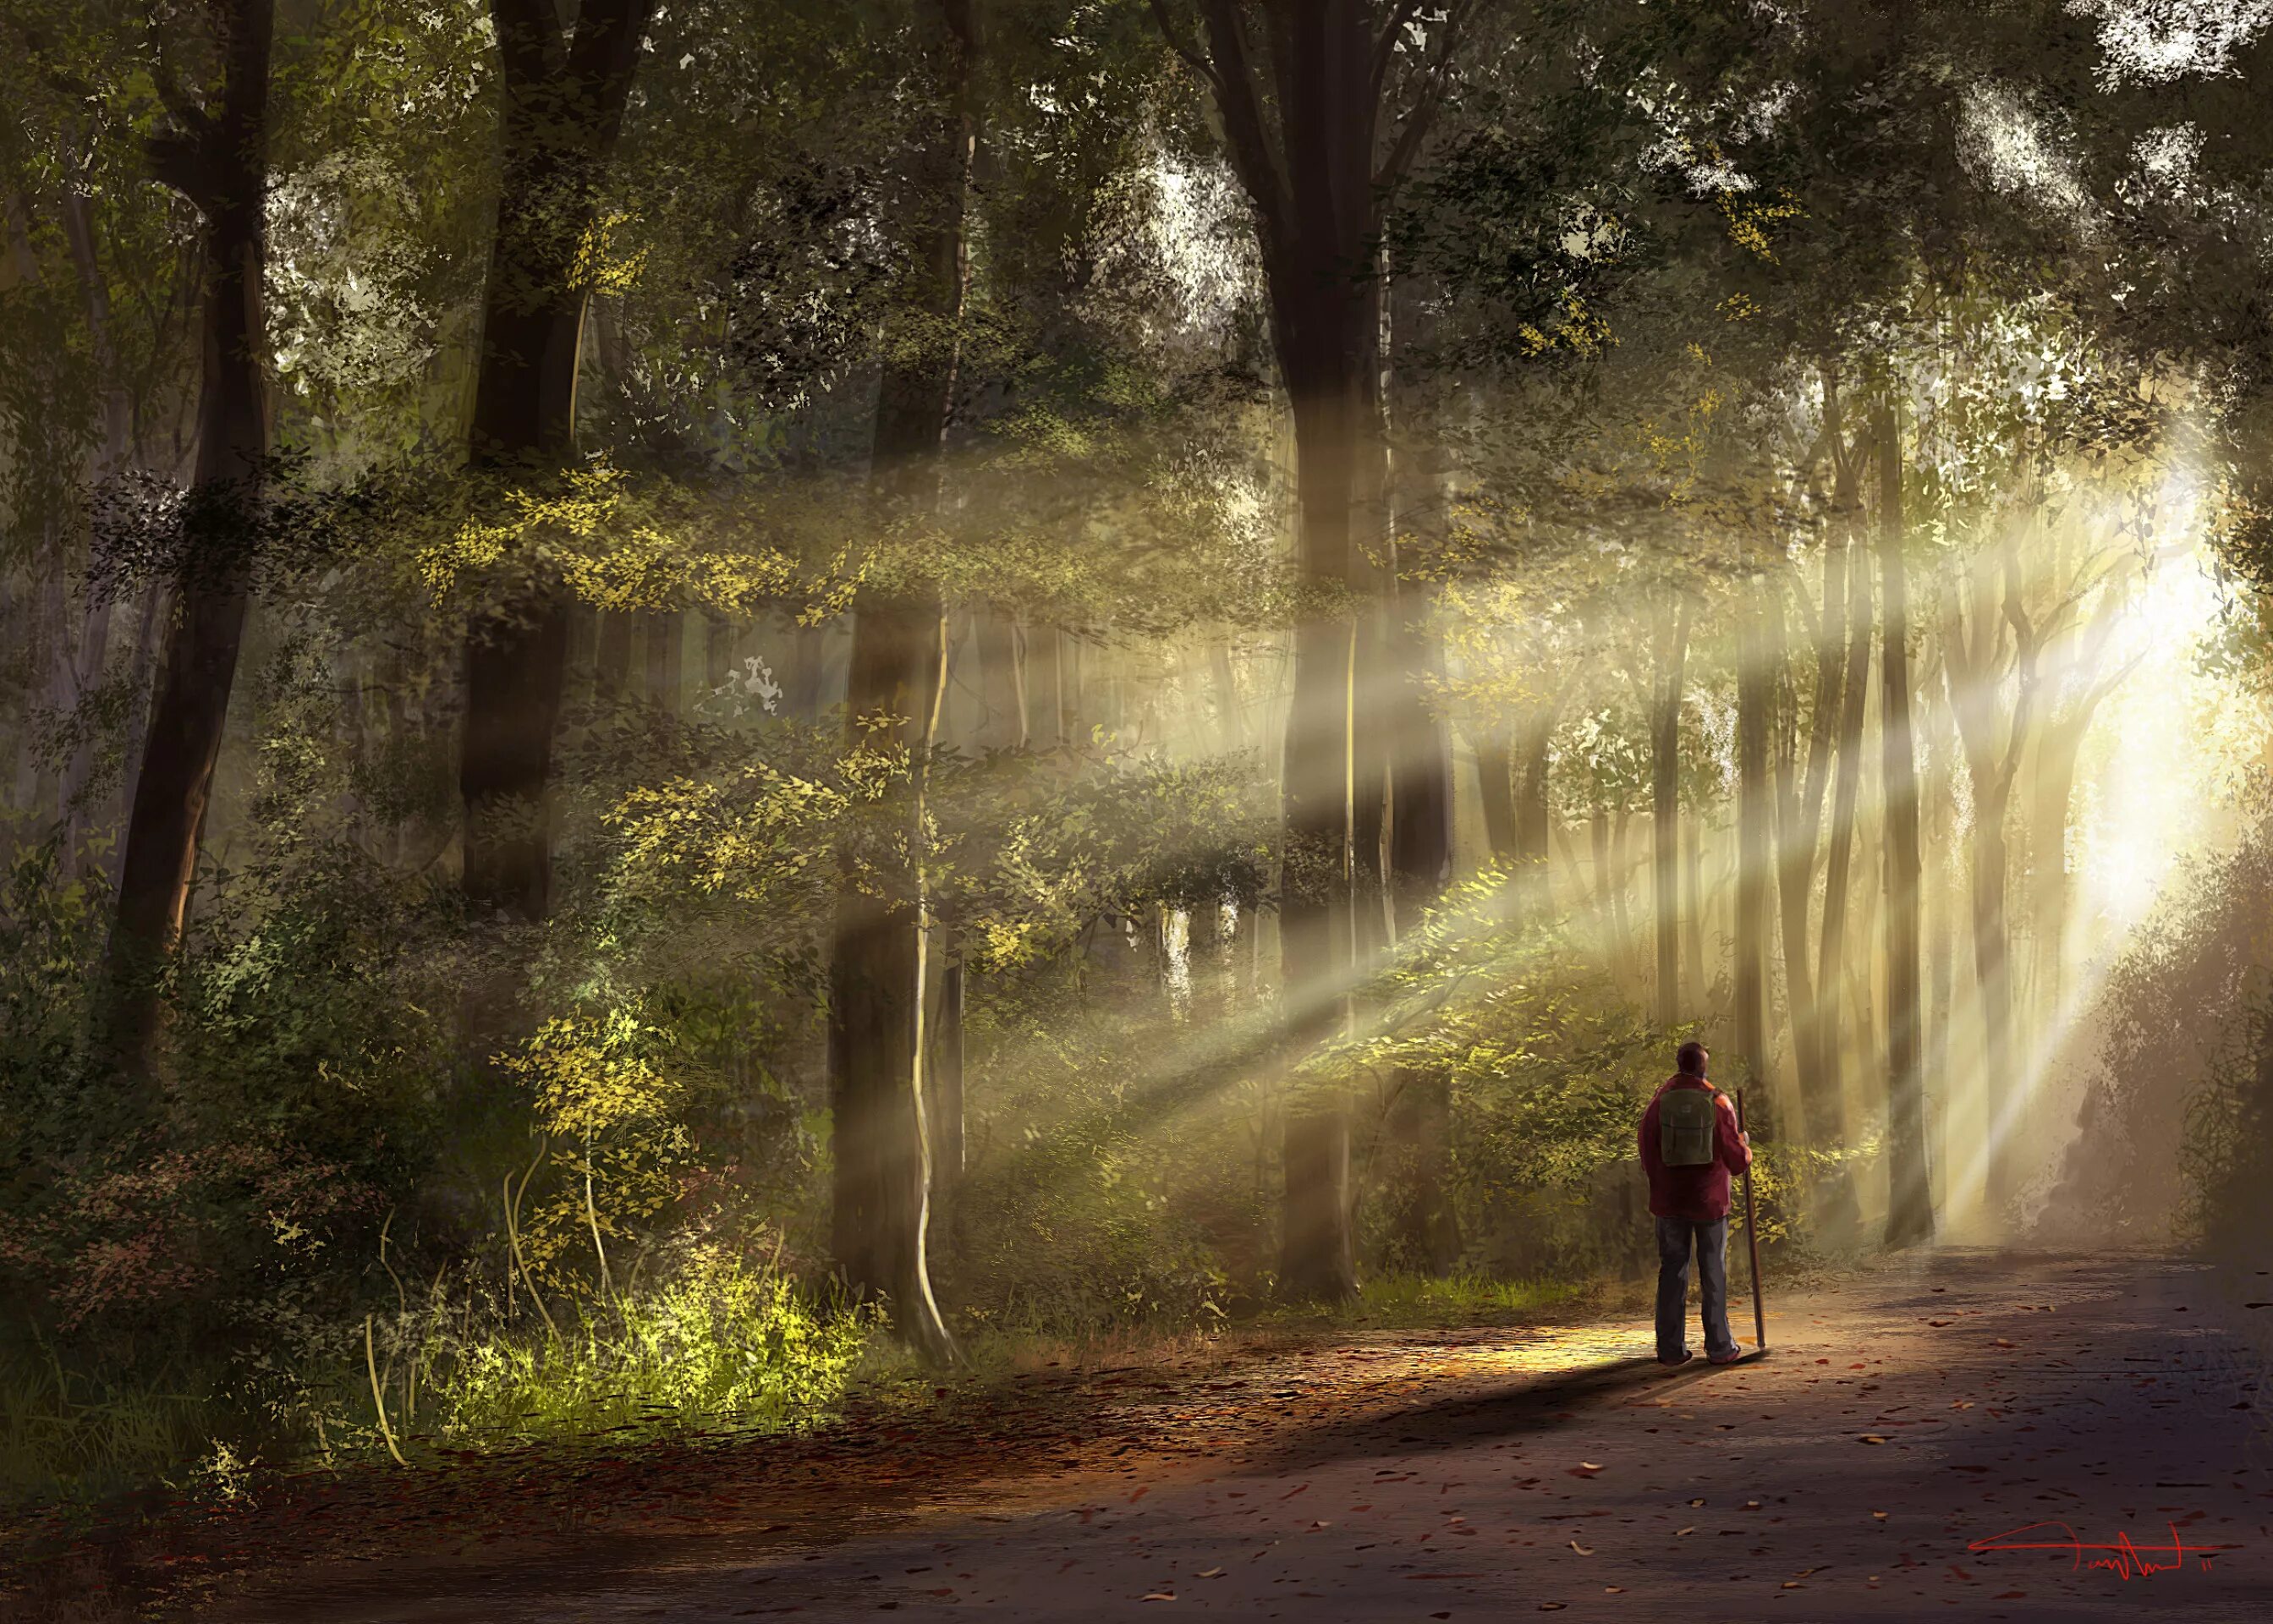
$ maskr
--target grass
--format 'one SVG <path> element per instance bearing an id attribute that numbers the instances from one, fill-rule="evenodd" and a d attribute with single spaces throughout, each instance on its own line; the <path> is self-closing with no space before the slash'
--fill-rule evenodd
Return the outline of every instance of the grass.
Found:
<path id="1" fill-rule="evenodd" d="M 786 1276 L 722 1253 L 699 1250 L 670 1276 L 643 1291 L 559 1312 L 544 1328 L 467 1336 L 452 1330 L 446 1309 L 426 1317 L 400 1374 L 394 1363 L 368 1371 L 368 1390 L 401 1399 L 385 1430 L 375 1426 L 381 1405 L 365 1404 L 372 1432 L 399 1436 L 407 1448 L 424 1443 L 458 1448 L 575 1441 L 602 1433 L 630 1441 L 664 1434 L 782 1430 L 829 1415 L 864 1364 L 872 1339 L 874 1316 L 811 1298 Z"/>
<path id="2" fill-rule="evenodd" d="M 937 1377 L 879 1336 L 874 1315 L 814 1297 L 784 1276 L 719 1252 L 694 1252 L 670 1275 L 629 1293 L 577 1306 L 554 1302 L 550 1323 L 455 1299 L 374 1318 L 367 1364 L 360 1334 L 353 1368 L 316 1373 L 305 1431 L 294 1459 L 270 1459 L 268 1466 L 440 1460 L 440 1451 L 781 1432 L 827 1420 L 856 1392 L 890 1406 L 928 1404 Z M 214 1439 L 216 1411 L 208 1398 L 155 1388 L 94 1391 L 70 1382 L 53 1359 L 20 1357 L 0 1364 L 0 1505 L 84 1503 L 157 1484 L 227 1494 L 249 1465 Z M 1529 1324 L 1599 1302 L 1600 1284 L 1393 1274 L 1368 1279 L 1359 1299 L 1345 1306 L 1279 1305 L 1211 1327 L 1139 1323 L 1058 1336 L 983 1331 L 964 1338 L 965 1380 L 979 1384 L 1046 1370 L 1076 1373 L 1204 1359 L 1239 1342 L 1294 1336 L 1306 1340 L 1359 1330 Z"/>
<path id="3" fill-rule="evenodd" d="M 161 1386 L 141 1388 L 95 1386 L 68 1375 L 42 1344 L 0 1358 L 0 1504 L 62 1499 L 94 1500 L 125 1493 L 161 1480 L 207 1451 L 209 1401 L 202 1396 L 169 1391 Z"/>

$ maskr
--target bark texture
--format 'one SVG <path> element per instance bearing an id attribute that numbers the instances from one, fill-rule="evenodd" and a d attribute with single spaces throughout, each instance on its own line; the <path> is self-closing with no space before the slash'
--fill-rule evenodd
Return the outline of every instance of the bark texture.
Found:
<path id="1" fill-rule="evenodd" d="M 578 367 L 605 170 L 619 140 L 640 47 L 656 0 L 583 0 L 572 29 L 564 27 L 551 0 L 491 0 L 503 94 L 504 176 L 484 303 L 469 450 L 471 466 L 504 478 L 544 480 L 564 465 L 574 453 Z M 548 801 L 554 737 L 566 681 L 569 613 L 559 587 L 543 580 L 482 612 L 469 628 L 464 655 L 465 707 L 458 779 L 464 816 L 462 887 L 469 904 L 521 921 L 542 919 L 551 909 L 551 842 Z"/>
<path id="2" fill-rule="evenodd" d="M 932 1291 L 927 1255 L 934 1151 L 926 1110 L 942 1103 L 926 1086 L 926 960 L 933 940 L 923 871 L 926 761 L 937 731 L 946 650 L 946 623 L 936 595 L 918 586 L 866 595 L 855 607 L 846 718 L 852 743 L 896 744 L 908 752 L 911 772 L 879 839 L 890 883 L 881 894 L 861 882 L 849 851 L 829 961 L 829 1074 L 833 1128 L 833 1244 L 851 1289 L 887 1299 L 902 1341 L 935 1364 L 957 1357 Z M 933 126 L 911 154 L 901 196 L 906 329 L 888 333 L 874 425 L 872 486 L 879 519 L 885 525 L 922 525 L 937 513 L 942 445 L 953 397 L 966 279 L 966 219 L 975 136 L 970 83 L 978 42 L 970 0 L 937 0 L 920 14 L 928 88 L 938 106 Z"/>
<path id="3" fill-rule="evenodd" d="M 267 340 L 263 296 L 268 98 L 274 0 L 231 0 L 214 8 L 221 79 L 211 105 L 172 108 L 180 131 L 153 142 L 155 172 L 199 209 L 201 368 L 194 482 L 173 616 L 165 627 L 161 673 L 142 745 L 120 865 L 116 909 L 109 949 L 105 1043 L 127 1066 L 139 1068 L 156 1030 L 159 974 L 179 939 L 213 787 L 248 612 L 251 551 L 257 535 L 269 448 L 269 408 L 262 378 Z"/>
<path id="4" fill-rule="evenodd" d="M 1934 1224 L 1924 1140 L 1924 1082 L 1920 1060 L 1920 877 L 1919 813 L 1909 687 L 1905 543 L 1901 446 L 1892 396 L 1883 389 L 1872 405 L 1872 437 L 1879 457 L 1879 555 L 1882 609 L 1882 742 L 1887 867 L 1887 1085 L 1888 1091 L 1887 1244 L 1914 1246 L 1932 1240 Z"/>

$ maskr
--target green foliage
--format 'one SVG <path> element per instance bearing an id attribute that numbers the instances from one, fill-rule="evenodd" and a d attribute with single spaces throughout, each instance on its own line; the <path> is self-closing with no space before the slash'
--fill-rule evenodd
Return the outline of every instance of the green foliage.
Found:
<path id="1" fill-rule="evenodd" d="M 869 1343 L 873 1316 L 810 1297 L 778 1269 L 750 1261 L 744 1251 L 695 1235 L 676 1244 L 650 1282 L 581 1308 L 576 1319 L 551 1335 L 523 1319 L 516 1327 L 487 1316 L 468 1335 L 461 1306 L 443 1295 L 394 1328 L 389 1364 L 377 1370 L 376 1387 L 404 1402 L 391 1427 L 433 1447 L 495 1448 L 536 1440 L 577 1440 L 604 1433 L 625 1441 L 677 1433 L 773 1430 L 808 1425 L 828 1415 L 857 1371 Z M 375 1405 L 360 1411 L 367 1434 L 378 1431 Z"/>

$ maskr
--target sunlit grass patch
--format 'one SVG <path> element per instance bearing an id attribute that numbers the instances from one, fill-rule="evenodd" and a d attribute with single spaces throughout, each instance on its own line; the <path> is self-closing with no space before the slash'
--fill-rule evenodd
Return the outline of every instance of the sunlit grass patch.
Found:
<path id="1" fill-rule="evenodd" d="M 722 1254 L 703 1251 L 667 1280 L 641 1291 L 588 1306 L 572 1319 L 560 1314 L 558 1329 L 468 1336 L 453 1333 L 438 1314 L 415 1351 L 428 1419 L 412 1415 L 414 1441 L 460 1447 L 577 1439 L 604 1433 L 634 1438 L 700 1432 L 777 1431 L 824 1418 L 843 1396 L 868 1349 L 874 1317 L 813 1298 L 785 1276 Z M 383 1376 L 373 1384 L 384 1394 L 395 1384 Z"/>

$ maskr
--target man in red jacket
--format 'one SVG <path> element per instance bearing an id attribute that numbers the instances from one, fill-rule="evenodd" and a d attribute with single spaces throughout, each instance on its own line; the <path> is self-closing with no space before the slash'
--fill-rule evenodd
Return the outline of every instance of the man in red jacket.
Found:
<path id="1" fill-rule="evenodd" d="M 1706 1353 L 1713 1364 L 1733 1364 L 1740 1355 L 1728 1324 L 1726 1249 L 1730 1175 L 1748 1169 L 1752 1156 L 1729 1098 L 1705 1079 L 1709 1055 L 1701 1044 L 1690 1041 L 1677 1051 L 1677 1074 L 1662 1084 L 1644 1114 L 1639 1134 L 1640 1156 L 1648 1179 L 1661 1261 L 1655 1309 L 1656 1355 L 1662 1365 L 1684 1366 L 1695 1357 L 1685 1346 L 1684 1326 L 1689 1261 L 1693 1246 L 1699 1268 Z"/>

